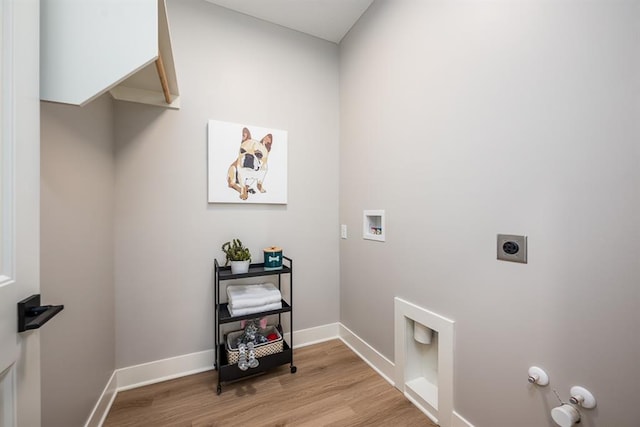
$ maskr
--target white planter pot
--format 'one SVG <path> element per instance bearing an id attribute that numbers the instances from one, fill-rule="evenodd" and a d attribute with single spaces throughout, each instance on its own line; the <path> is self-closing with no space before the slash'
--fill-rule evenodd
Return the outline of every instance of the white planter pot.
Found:
<path id="1" fill-rule="evenodd" d="M 249 269 L 250 261 L 251 260 L 247 260 L 245 261 L 230 261 L 231 269 L 232 274 L 238 274 L 247 273 Z"/>

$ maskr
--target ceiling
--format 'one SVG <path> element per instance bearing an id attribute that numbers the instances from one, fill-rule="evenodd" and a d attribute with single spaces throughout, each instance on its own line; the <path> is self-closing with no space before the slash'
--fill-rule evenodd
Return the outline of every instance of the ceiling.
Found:
<path id="1" fill-rule="evenodd" d="M 206 0 L 214 4 L 248 15 L 314 36 L 336 43 L 339 43 L 344 36 L 371 4 L 374 0 Z"/>

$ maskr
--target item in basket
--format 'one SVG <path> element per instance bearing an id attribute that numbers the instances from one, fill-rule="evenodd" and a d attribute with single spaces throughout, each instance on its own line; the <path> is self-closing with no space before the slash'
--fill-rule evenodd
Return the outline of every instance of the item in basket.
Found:
<path id="1" fill-rule="evenodd" d="M 253 343 L 251 342 L 247 344 L 248 353 L 249 361 L 248 359 L 248 364 L 249 368 L 255 368 L 259 366 L 259 362 L 256 357 Z"/>
<path id="2" fill-rule="evenodd" d="M 264 336 L 261 332 L 261 319 L 251 319 L 247 320 L 242 334 L 237 339 L 237 344 L 238 348 L 242 344 L 261 344 L 267 342 L 268 338 Z"/>
<path id="3" fill-rule="evenodd" d="M 263 357 L 282 352 L 284 349 L 283 340 L 276 327 L 272 326 L 268 326 L 264 333 L 265 335 L 276 334 L 277 339 L 273 341 L 269 341 L 262 344 L 258 344 L 254 346 L 255 356 L 257 358 Z M 227 359 L 229 364 L 235 364 L 239 362 L 239 347 L 237 344 L 237 338 L 245 332 L 241 330 L 228 333 L 226 340 Z"/>
<path id="4" fill-rule="evenodd" d="M 259 319 L 259 325 L 260 329 L 266 329 L 268 320 L 268 319 L 266 316 Z M 246 320 L 242 320 L 240 323 L 241 328 L 245 329 L 244 328 L 246 327 L 248 321 Z M 256 321 L 256 319 L 250 319 L 249 322 L 254 321 Z"/>
<path id="5" fill-rule="evenodd" d="M 238 347 L 239 354 L 238 359 L 238 366 L 240 370 L 244 371 L 248 370 L 249 366 L 246 355 L 246 345 L 241 343 Z"/>
<path id="6" fill-rule="evenodd" d="M 277 334 L 273 333 L 269 334 L 267 337 L 268 342 L 269 341 L 274 341 L 278 339 L 279 338 Z"/>

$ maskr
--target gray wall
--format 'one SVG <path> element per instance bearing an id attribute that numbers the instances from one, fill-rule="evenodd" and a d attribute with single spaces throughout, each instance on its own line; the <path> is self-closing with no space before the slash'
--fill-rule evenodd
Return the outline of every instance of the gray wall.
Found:
<path id="1" fill-rule="evenodd" d="M 65 304 L 65 309 L 41 330 L 42 425 L 48 427 L 83 426 L 115 368 L 115 345 L 113 249 L 114 174 L 115 170 L 112 100 L 107 96 L 100 98 L 83 108 L 46 103 L 41 103 L 41 291 L 44 304 Z"/>
<path id="2" fill-rule="evenodd" d="M 224 241 L 240 236 L 259 262 L 263 246 L 280 244 L 296 263 L 295 330 L 340 321 L 393 361 L 393 296 L 400 296 L 456 321 L 455 409 L 477 426 L 517 424 L 526 427 L 551 425 L 547 411 L 556 404 L 553 387 L 567 400 L 570 385 L 584 385 L 597 395 L 598 409 L 586 412 L 584 425 L 633 426 L 640 348 L 636 340 L 640 234 L 636 220 L 640 213 L 638 136 L 640 54 L 637 49 L 639 1 L 546 2 L 385 1 L 376 1 L 340 47 L 199 1 L 170 0 L 168 6 L 182 99 L 180 112 L 124 103 L 112 104 L 104 97 L 82 109 L 48 104 L 42 106 L 42 288 L 44 301 L 63 302 L 66 310 L 42 331 L 43 418 L 49 427 L 84 423 L 114 367 L 122 367 L 212 348 L 212 261 Z M 209 205 L 206 201 L 206 123 L 210 118 L 289 130 L 289 203 L 285 205 Z M 495 261 L 495 233 L 520 233 L 529 235 L 529 265 Z M 360 236 L 363 209 L 387 209 L 387 243 L 364 241 Z M 533 363 L 547 368 L 552 387 L 532 390 L 526 383 L 526 370 Z M 338 242 L 338 223 L 349 225 L 349 239 Z"/>
<path id="3" fill-rule="evenodd" d="M 338 216 L 338 166 L 339 144 L 338 47 L 334 44 L 220 8 L 204 1 L 168 1 L 168 11 L 182 102 L 180 111 L 169 111 L 120 102 L 116 107 L 116 305 L 117 367 L 122 367 L 213 348 L 212 283 L 213 258 L 222 258 L 221 244 L 237 236 L 250 247 L 256 263 L 262 261 L 262 248 L 276 244 L 295 260 L 294 323 L 297 330 L 339 321 Z M 288 154 L 289 192 L 287 205 L 207 204 L 207 121 L 211 119 L 288 130 Z"/>
<path id="4" fill-rule="evenodd" d="M 598 398 L 598 409 L 584 412 L 584 426 L 635 426 L 640 352 L 637 336 L 640 265 L 639 125 L 640 65 L 638 30 L 640 1 L 405 1 L 376 1 L 341 44 L 340 83 L 341 91 L 340 222 L 348 225 L 352 236 L 341 244 L 341 321 L 386 356 L 393 359 L 393 296 L 401 297 L 455 320 L 455 409 L 477 426 L 550 426 L 549 410 L 558 403 L 550 388 L 556 388 L 566 401 L 571 385 L 586 385 Z M 522 265 L 495 260 L 496 233 L 528 234 L 530 263 Z M 362 209 L 387 209 L 387 243 L 361 240 Z M 533 390 L 526 382 L 527 368 L 534 363 L 546 368 L 551 377 L 551 387 Z"/>

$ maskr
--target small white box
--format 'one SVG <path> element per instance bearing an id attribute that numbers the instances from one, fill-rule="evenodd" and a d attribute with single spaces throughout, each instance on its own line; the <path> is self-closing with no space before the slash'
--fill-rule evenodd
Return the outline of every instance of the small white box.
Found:
<path id="1" fill-rule="evenodd" d="M 385 242 L 385 210 L 365 210 L 363 213 L 363 238 L 365 239 Z"/>

